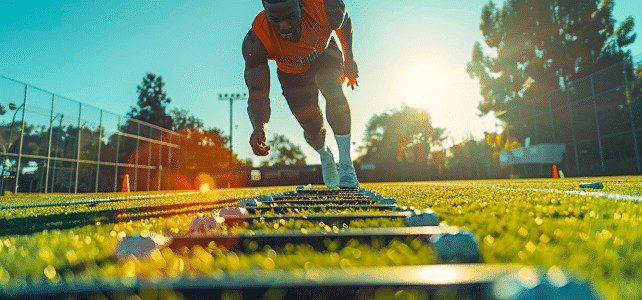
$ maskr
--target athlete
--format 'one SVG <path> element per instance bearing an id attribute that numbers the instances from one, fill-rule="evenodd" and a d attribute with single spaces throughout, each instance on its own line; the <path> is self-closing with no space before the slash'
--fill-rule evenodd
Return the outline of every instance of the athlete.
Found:
<path id="1" fill-rule="evenodd" d="M 271 147 L 265 144 L 267 127 L 271 112 L 269 99 L 270 75 L 268 60 L 276 61 L 278 78 L 285 98 L 291 111 L 303 129 L 305 141 L 320 154 L 324 184 L 329 188 L 358 188 L 358 183 L 350 153 L 351 135 L 351 117 L 350 106 L 344 93 L 342 83 L 347 81 L 346 86 L 353 88 L 357 85 L 358 71 L 353 55 L 352 46 L 352 23 L 342 0 L 262 0 L 264 11 L 258 14 L 243 42 L 242 50 L 245 61 L 245 80 L 249 91 L 248 114 L 254 130 L 250 137 L 250 145 L 257 156 L 267 156 Z M 327 120 L 334 133 L 339 152 L 339 164 L 338 169 L 333 155 L 325 143 L 326 130 L 322 113 L 318 103 L 318 91 L 325 97 Z M 342 53 L 331 34 L 335 32 L 341 44 L 343 51 Z"/>

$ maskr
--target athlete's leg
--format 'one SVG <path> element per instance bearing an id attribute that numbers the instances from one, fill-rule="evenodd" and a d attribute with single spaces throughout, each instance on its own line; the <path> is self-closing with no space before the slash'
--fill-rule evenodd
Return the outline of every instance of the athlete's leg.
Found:
<path id="1" fill-rule="evenodd" d="M 287 101 L 291 111 L 301 126 L 304 130 L 304 136 L 308 144 L 316 150 L 319 154 L 322 167 L 322 174 L 324 182 L 328 188 L 336 188 L 340 182 L 335 160 L 333 155 L 325 144 L 325 139 L 326 131 L 322 113 L 318 103 L 318 90 L 314 81 L 313 76 L 314 72 L 305 72 L 301 74 L 288 74 L 279 71 L 277 73 L 283 89 L 283 94 Z"/>
<path id="2" fill-rule="evenodd" d="M 315 82 L 317 86 L 326 100 L 326 112 L 328 122 L 333 130 L 334 134 L 341 135 L 349 134 L 351 131 L 351 112 L 349 104 L 341 86 L 340 77 L 343 75 L 341 71 L 336 68 L 324 68 L 316 72 L 315 77 Z"/>
<path id="3" fill-rule="evenodd" d="M 291 111 L 301 126 L 304 130 L 304 136 L 307 143 L 316 150 L 321 149 L 325 144 L 326 129 L 324 123 L 322 113 L 318 105 L 315 107 L 293 107 L 290 104 Z"/>
<path id="4" fill-rule="evenodd" d="M 303 129 L 306 142 L 317 151 L 325 145 L 325 139 L 326 131 L 324 123 L 323 116 L 318 104 L 318 91 L 315 85 L 311 74 L 290 74 L 279 71 L 277 73 L 283 90 L 283 94 L 287 101 L 289 108 Z"/>
<path id="5" fill-rule="evenodd" d="M 338 172 L 340 177 L 339 187 L 346 188 L 357 188 L 359 183 L 356 176 L 350 153 L 351 114 L 350 107 L 341 85 L 340 79 L 343 74 L 342 68 L 338 68 L 336 64 L 329 63 L 327 67 L 321 68 L 315 73 L 315 83 L 323 95 L 326 100 L 326 111 L 328 122 L 333 130 L 339 151 L 339 168 Z M 341 53 L 338 49 L 328 48 L 324 53 L 333 58 L 335 62 L 341 60 Z"/>

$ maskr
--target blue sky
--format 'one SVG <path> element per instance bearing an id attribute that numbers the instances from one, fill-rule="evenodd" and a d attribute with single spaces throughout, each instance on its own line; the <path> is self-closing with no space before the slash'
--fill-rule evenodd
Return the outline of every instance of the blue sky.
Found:
<path id="1" fill-rule="evenodd" d="M 9 0 L 0 2 L 0 74 L 63 96 L 123 115 L 137 102 L 136 87 L 148 71 L 163 76 L 172 107 L 187 108 L 209 126 L 215 126 L 229 134 L 229 102 L 218 101 L 218 93 L 247 93 L 243 78 L 243 60 L 241 54 L 241 43 L 255 16 L 263 9 L 259 0 L 209 1 L 42 1 Z M 483 40 L 478 28 L 482 8 L 486 0 L 439 1 L 427 0 L 374 1 L 370 0 L 344 0 L 353 20 L 355 58 L 360 70 L 359 86 L 353 91 L 346 89 L 353 113 L 352 139 L 359 146 L 367 122 L 372 115 L 406 104 L 427 109 L 433 118 L 433 126 L 445 127 L 458 142 L 465 133 L 479 135 L 484 130 L 493 130 L 492 116 L 478 119 L 476 107 L 481 98 L 477 82 L 469 78 L 465 71 L 474 43 Z M 271 85 L 272 117 L 268 134 L 278 133 L 286 135 L 304 149 L 310 164 L 319 163 L 318 154 L 304 142 L 302 131 L 289 111 L 276 78 L 274 63 L 270 63 L 272 71 Z M 234 150 L 243 158 L 254 158 L 248 143 L 251 128 L 246 111 L 246 103 L 238 101 L 234 105 Z M 642 10 L 635 0 L 617 0 L 614 15 L 618 23 L 631 14 L 638 23 L 637 32 L 641 32 Z M 642 53 L 642 42 L 638 40 L 630 49 L 634 55 Z M 329 133 L 327 143 L 336 152 L 335 140 Z M 0 103 L 18 102 L 22 99 L 0 99 Z M 321 96 L 322 109 L 325 103 Z"/>

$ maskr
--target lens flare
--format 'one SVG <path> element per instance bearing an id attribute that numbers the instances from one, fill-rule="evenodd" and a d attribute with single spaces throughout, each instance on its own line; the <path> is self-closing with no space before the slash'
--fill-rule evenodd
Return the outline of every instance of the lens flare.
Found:
<path id="1" fill-rule="evenodd" d="M 194 186 L 199 187 L 199 190 L 202 192 L 210 191 L 211 189 L 215 189 L 216 185 L 214 179 L 209 174 L 205 173 L 199 173 L 194 179 Z"/>

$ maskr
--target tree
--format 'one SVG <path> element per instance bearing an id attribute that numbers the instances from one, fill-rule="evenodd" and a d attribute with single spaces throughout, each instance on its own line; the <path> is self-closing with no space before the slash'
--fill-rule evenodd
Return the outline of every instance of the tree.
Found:
<path id="1" fill-rule="evenodd" d="M 271 153 L 266 160 L 262 161 L 261 166 L 275 166 L 298 165 L 306 165 L 306 156 L 301 149 L 300 146 L 293 143 L 284 135 L 278 134 L 274 134 L 273 138 L 266 143 L 271 146 Z"/>
<path id="2" fill-rule="evenodd" d="M 441 146 L 444 140 L 445 129 L 432 127 L 429 113 L 422 109 L 413 108 L 406 106 L 402 106 L 401 110 L 393 109 L 378 115 L 376 114 L 370 119 L 366 127 L 363 140 L 365 144 L 356 148 L 362 155 L 358 158 L 359 162 L 372 163 L 379 161 L 386 161 L 390 160 L 401 161 L 405 159 L 413 161 L 425 161 L 432 148 Z"/>
<path id="3" fill-rule="evenodd" d="M 154 138 L 158 138 L 158 130 L 155 131 L 138 121 L 149 123 L 167 129 L 172 129 L 173 125 L 173 120 L 171 116 L 166 113 L 167 106 L 171 101 L 164 89 L 165 84 L 162 79 L 162 76 L 157 76 L 151 72 L 146 74 L 141 85 L 137 85 L 137 91 L 139 95 L 136 107 L 131 107 L 130 111 L 126 115 L 129 119 L 124 124 L 120 126 L 119 130 L 124 133 L 136 136 L 144 136 Z M 143 146 L 141 142 L 131 138 L 122 138 L 118 140 L 118 135 L 114 135 L 110 138 L 109 145 L 118 145 L 119 153 L 118 161 L 131 163 L 132 158 L 138 157 L 140 162 L 148 160 L 141 160 L 140 150 Z"/>
<path id="4" fill-rule="evenodd" d="M 490 145 L 483 141 L 475 141 L 473 137 L 470 135 L 463 139 L 461 143 L 455 143 L 447 150 L 448 154 L 446 160 L 448 179 L 476 179 L 497 177 L 501 174 L 498 161 L 494 161 L 491 157 L 492 149 Z"/>
<path id="5" fill-rule="evenodd" d="M 142 85 L 137 86 L 137 91 L 139 94 L 137 104 L 138 107 L 131 107 L 131 111 L 126 116 L 168 129 L 172 128 L 173 122 L 172 117 L 166 113 L 166 107 L 171 101 L 164 89 L 165 84 L 162 79 L 162 75 L 157 77 L 154 73 L 148 73 L 143 79 Z"/>
<path id="6" fill-rule="evenodd" d="M 195 131 L 187 132 L 187 143 L 184 147 L 183 155 L 185 156 L 185 168 L 193 170 L 208 170 L 218 168 L 229 167 L 230 156 L 231 154 L 228 148 L 225 147 L 225 140 L 221 134 L 221 130 L 216 128 L 212 128 L 208 130 L 204 130 L 200 129 Z M 185 134 L 186 130 L 180 130 Z"/>
<path id="7" fill-rule="evenodd" d="M 491 1 L 482 9 L 480 29 L 489 48 L 496 50 L 496 55 L 486 55 L 480 43 L 476 42 L 473 48 L 472 59 L 467 65 L 467 71 L 470 77 L 479 79 L 481 93 L 483 100 L 477 105 L 482 116 L 491 111 L 500 112 L 553 89 L 564 88 L 563 82 L 579 78 L 624 59 L 623 48 L 635 41 L 636 34 L 632 34 L 634 24 L 632 17 L 627 18 L 619 28 L 615 29 L 615 21 L 611 15 L 614 5 L 613 0 L 604 0 L 600 2 L 593 0 L 507 0 L 500 9 Z M 501 119 L 519 118 L 513 114 L 504 114 Z"/>
<path id="8" fill-rule="evenodd" d="M 214 127 L 204 128 L 204 121 L 193 114 L 192 115 L 188 109 L 174 108 L 170 110 L 170 115 L 173 120 L 173 125 L 172 130 L 184 133 L 187 137 L 187 142 L 186 146 L 190 150 L 186 151 L 187 161 L 193 161 L 198 163 L 199 168 L 216 168 L 229 167 L 230 155 L 232 156 L 232 166 L 239 166 L 252 167 L 252 160 L 239 160 L 237 155 L 231 152 L 227 146 L 229 140 L 229 136 L 224 136 L 222 130 Z M 196 149 L 200 153 L 205 155 L 196 159 L 197 155 L 191 151 Z"/>
<path id="9" fill-rule="evenodd" d="M 492 149 L 492 154 L 493 160 L 499 163 L 499 153 L 502 151 L 508 151 L 520 148 L 522 148 L 522 145 L 515 138 L 510 136 L 505 126 L 505 130 L 500 134 L 485 132 L 485 141 L 488 146 Z"/>
<path id="10" fill-rule="evenodd" d="M 401 179 L 401 167 L 410 167 L 414 168 L 415 173 L 425 177 L 432 151 L 442 146 L 445 139 L 445 128 L 432 128 L 430 115 L 426 110 L 402 106 L 400 110 L 394 109 L 373 116 L 367 124 L 363 139 L 364 145 L 359 146 L 357 150 L 360 154 L 356 161 L 360 163 L 374 163 L 378 169 L 385 169 L 393 179 Z"/>
<path id="11" fill-rule="evenodd" d="M 204 127 L 204 122 L 202 119 L 198 118 L 193 114 L 190 114 L 190 111 L 187 109 L 174 108 L 170 110 L 169 114 L 173 121 L 171 130 L 189 129 L 193 131 Z"/>

